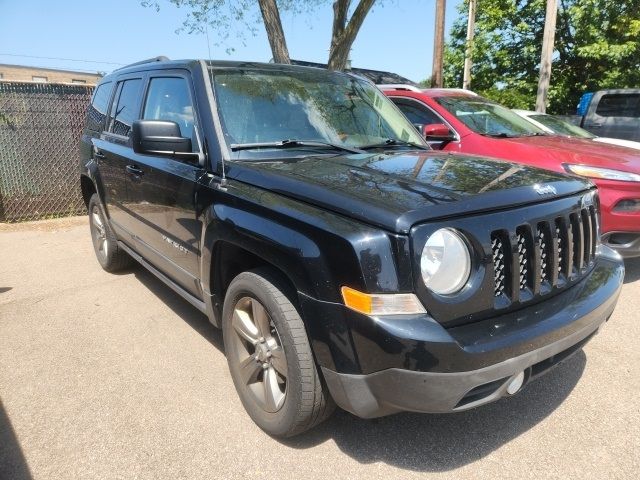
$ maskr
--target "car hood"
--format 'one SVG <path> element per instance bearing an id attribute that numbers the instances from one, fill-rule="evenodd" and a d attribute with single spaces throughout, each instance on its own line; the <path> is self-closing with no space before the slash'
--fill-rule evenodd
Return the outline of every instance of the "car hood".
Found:
<path id="1" fill-rule="evenodd" d="M 563 163 L 582 164 L 631 172 L 640 173 L 640 152 L 635 149 L 617 145 L 609 144 L 581 138 L 558 136 L 540 136 L 536 137 L 523 137 L 503 139 L 508 143 L 547 149 L 550 154 Z"/>
<path id="2" fill-rule="evenodd" d="M 228 177 L 310 203 L 398 233 L 407 233 L 414 224 L 431 220 L 501 209 L 549 200 L 593 188 L 593 184 L 587 180 L 522 165 L 475 156 L 429 151 L 412 151 L 392 154 L 358 154 L 332 157 L 318 156 L 284 159 L 273 161 L 235 161 L 228 164 Z M 554 189 L 536 190 L 535 186 L 551 185 Z"/>

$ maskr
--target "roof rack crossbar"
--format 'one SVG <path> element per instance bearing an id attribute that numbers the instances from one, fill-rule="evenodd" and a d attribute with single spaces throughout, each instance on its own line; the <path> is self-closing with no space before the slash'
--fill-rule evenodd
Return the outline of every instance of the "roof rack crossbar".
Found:
<path id="1" fill-rule="evenodd" d="M 388 89 L 403 90 L 407 90 L 415 92 L 421 92 L 423 91 L 419 88 L 413 85 L 407 84 L 379 84 L 376 86 L 380 89 Z"/>
<path id="2" fill-rule="evenodd" d="M 170 60 L 167 56 L 161 55 L 159 56 L 158 56 L 147 59 L 132 63 L 117 69 L 115 70 L 120 70 L 126 68 L 139 65 L 155 62 L 165 61 L 169 61 Z"/>

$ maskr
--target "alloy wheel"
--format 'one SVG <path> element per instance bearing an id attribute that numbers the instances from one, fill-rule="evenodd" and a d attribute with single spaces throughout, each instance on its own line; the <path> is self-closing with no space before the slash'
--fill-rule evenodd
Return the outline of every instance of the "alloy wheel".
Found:
<path id="1" fill-rule="evenodd" d="M 274 324 L 264 306 L 256 299 L 249 297 L 243 297 L 235 304 L 232 319 L 234 349 L 242 382 L 252 394 L 257 404 L 264 410 L 271 413 L 277 412 L 283 405 L 286 397 L 287 375 L 287 363 L 282 343 Z"/>
<path id="2" fill-rule="evenodd" d="M 104 258 L 107 258 L 108 252 L 108 243 L 105 226 L 100 215 L 97 205 L 93 207 L 92 214 L 92 224 L 94 231 L 94 235 L 97 252 L 99 254 Z"/>

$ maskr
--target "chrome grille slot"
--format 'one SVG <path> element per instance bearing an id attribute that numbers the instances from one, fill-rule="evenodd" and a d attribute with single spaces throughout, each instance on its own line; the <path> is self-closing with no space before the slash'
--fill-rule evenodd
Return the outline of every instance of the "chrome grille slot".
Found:
<path id="1" fill-rule="evenodd" d="M 555 222 L 555 229 L 557 240 L 558 275 L 568 276 L 568 238 L 566 225 L 564 219 L 558 218 Z"/>
<path id="2" fill-rule="evenodd" d="M 584 266 L 588 266 L 592 260 L 592 254 L 593 234 L 592 230 L 591 219 L 588 209 L 582 209 L 580 213 L 581 218 L 582 222 L 583 232 L 583 237 L 584 241 L 583 252 Z"/>
<path id="3" fill-rule="evenodd" d="M 591 221 L 591 233 L 592 237 L 591 252 L 591 261 L 595 260 L 596 248 L 599 242 L 598 219 L 596 210 L 594 206 L 589 206 L 588 210 Z"/>
<path id="4" fill-rule="evenodd" d="M 509 245 L 507 237 L 503 234 L 495 231 L 491 238 L 491 244 L 493 256 L 494 278 L 494 296 L 497 297 L 507 292 L 507 286 L 510 256 L 507 249 Z"/>
<path id="5" fill-rule="evenodd" d="M 584 266 L 584 233 L 582 219 L 580 213 L 570 213 L 570 221 L 572 234 L 573 252 L 573 266 L 578 272 L 581 271 Z"/>
<path id="6" fill-rule="evenodd" d="M 519 286 L 521 291 L 532 287 L 532 276 L 533 272 L 532 263 L 532 256 L 533 252 L 531 248 L 531 243 L 529 240 L 529 230 L 525 227 L 519 227 L 516 232 L 519 275 Z"/>
<path id="7" fill-rule="evenodd" d="M 536 231 L 536 246 L 538 250 L 539 260 L 539 270 L 538 275 L 541 284 L 550 281 L 551 277 L 552 257 L 551 259 L 550 248 L 552 244 L 548 225 L 545 221 L 538 224 Z"/>

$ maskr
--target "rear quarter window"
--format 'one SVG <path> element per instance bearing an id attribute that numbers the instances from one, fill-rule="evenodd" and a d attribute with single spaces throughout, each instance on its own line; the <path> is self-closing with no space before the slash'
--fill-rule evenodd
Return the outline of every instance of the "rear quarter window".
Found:
<path id="1" fill-rule="evenodd" d="M 109 102 L 113 86 L 113 82 L 105 82 L 97 87 L 95 91 L 90 105 L 88 109 L 86 125 L 88 129 L 99 132 L 103 130 Z"/>
<path id="2" fill-rule="evenodd" d="M 128 137 L 130 133 L 133 121 L 137 119 L 139 115 L 142 79 L 130 79 L 123 82 L 118 96 L 117 103 L 111 110 L 111 118 L 109 131 L 114 134 Z"/>
<path id="3" fill-rule="evenodd" d="M 596 114 L 605 117 L 640 117 L 640 94 L 608 94 L 602 96 L 596 108 Z"/>

